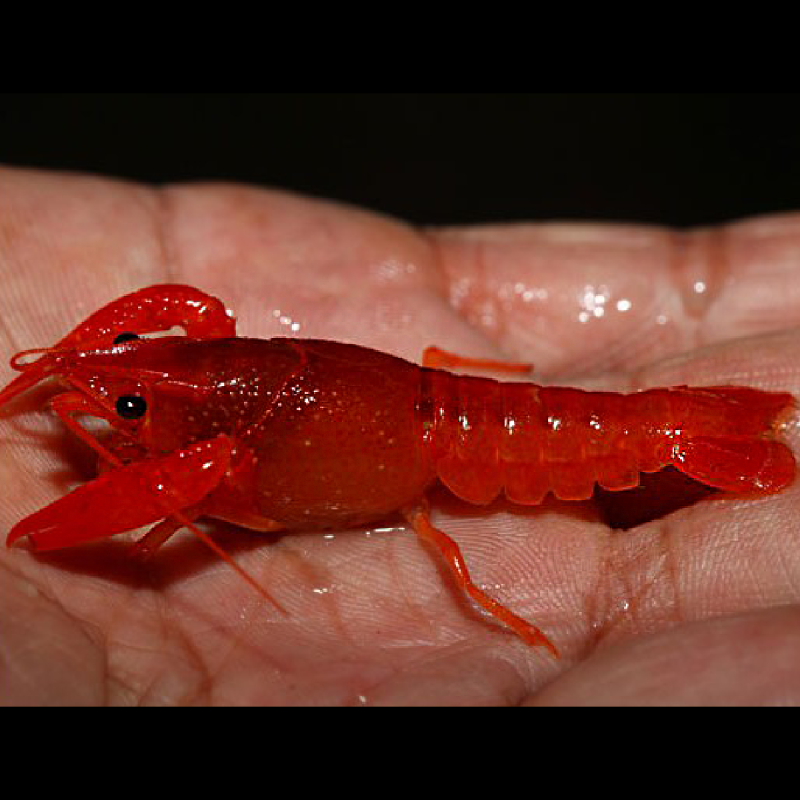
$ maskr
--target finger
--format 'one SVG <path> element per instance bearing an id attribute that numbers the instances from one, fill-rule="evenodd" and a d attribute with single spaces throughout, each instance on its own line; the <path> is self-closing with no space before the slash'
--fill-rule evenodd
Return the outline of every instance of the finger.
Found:
<path id="1" fill-rule="evenodd" d="M 487 227 L 434 233 L 454 308 L 513 357 L 530 359 L 544 372 L 619 370 L 634 367 L 672 354 L 738 337 L 754 335 L 795 325 L 800 311 L 800 288 L 795 280 L 800 240 L 800 215 L 786 215 L 746 221 L 718 228 L 682 233 L 649 227 L 578 224 L 551 224 Z"/>
<path id="2" fill-rule="evenodd" d="M 76 175 L 61 175 L 3 168 L 0 172 L 0 286 L 0 330 L 4 353 L 55 343 L 80 320 L 115 297 L 162 279 L 165 274 L 164 242 L 160 234 L 157 197 L 149 190 L 129 184 Z M 4 380 L 8 371 L 4 362 L 0 375 Z"/>
<path id="3" fill-rule="evenodd" d="M 418 361 L 427 345 L 448 340 L 476 355 L 492 355 L 483 335 L 449 308 L 444 280 L 429 242 L 403 223 L 353 208 L 289 194 L 239 186 L 206 186 L 174 187 L 168 190 L 173 248 L 177 254 L 177 279 L 189 281 L 225 298 L 236 310 L 241 334 L 266 338 L 279 336 L 324 338 L 367 345 Z"/>
<path id="4" fill-rule="evenodd" d="M 530 699 L 530 703 L 536 705 L 793 705 L 800 703 L 800 680 L 793 666 L 800 654 L 800 612 L 795 607 L 707 621 L 647 637 L 598 653 Z"/>

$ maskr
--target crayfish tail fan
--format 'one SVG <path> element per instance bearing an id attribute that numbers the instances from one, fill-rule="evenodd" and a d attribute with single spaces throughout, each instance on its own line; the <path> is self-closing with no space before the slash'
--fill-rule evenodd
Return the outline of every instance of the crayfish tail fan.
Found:
<path id="1" fill-rule="evenodd" d="M 796 464 L 792 451 L 784 444 L 774 440 L 732 436 L 724 437 L 697 436 L 683 441 L 676 455 L 675 466 L 683 473 L 707 485 L 729 492 L 741 492 L 776 493 L 793 482 L 796 472 Z"/>

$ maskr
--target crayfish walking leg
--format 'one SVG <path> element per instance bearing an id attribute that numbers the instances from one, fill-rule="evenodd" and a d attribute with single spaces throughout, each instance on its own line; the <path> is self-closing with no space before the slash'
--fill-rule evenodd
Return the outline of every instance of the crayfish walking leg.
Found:
<path id="1" fill-rule="evenodd" d="M 520 617 L 492 598 L 473 583 L 459 546 L 450 537 L 431 523 L 428 508 L 420 507 L 406 513 L 406 519 L 419 537 L 436 548 L 444 559 L 461 589 L 465 592 L 481 607 L 509 628 L 528 644 L 534 646 L 543 646 L 555 657 L 559 656 L 557 649 L 539 628 Z"/>

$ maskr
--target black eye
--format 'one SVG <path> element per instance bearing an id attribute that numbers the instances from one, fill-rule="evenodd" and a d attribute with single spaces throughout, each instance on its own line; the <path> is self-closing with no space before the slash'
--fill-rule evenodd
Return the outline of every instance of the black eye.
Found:
<path id="1" fill-rule="evenodd" d="M 114 340 L 113 345 L 120 345 L 130 341 L 134 341 L 140 338 L 136 333 L 125 332 L 117 336 Z"/>
<path id="2" fill-rule="evenodd" d="M 116 403 L 116 411 L 123 419 L 134 420 L 143 417 L 147 410 L 147 404 L 144 398 L 133 395 L 128 396 L 123 396 L 118 399 Z"/>

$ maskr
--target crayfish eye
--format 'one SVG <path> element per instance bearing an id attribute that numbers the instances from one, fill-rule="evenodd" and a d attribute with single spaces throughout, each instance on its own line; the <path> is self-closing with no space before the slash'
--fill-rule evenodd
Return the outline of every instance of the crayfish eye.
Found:
<path id="1" fill-rule="evenodd" d="M 137 334 L 129 332 L 125 332 L 117 336 L 113 341 L 113 345 L 120 345 L 130 341 L 134 341 L 140 338 Z"/>
<path id="2" fill-rule="evenodd" d="M 143 417 L 147 410 L 147 402 L 141 396 L 131 395 L 127 395 L 119 398 L 116 403 L 116 411 L 123 419 L 134 420 Z"/>

